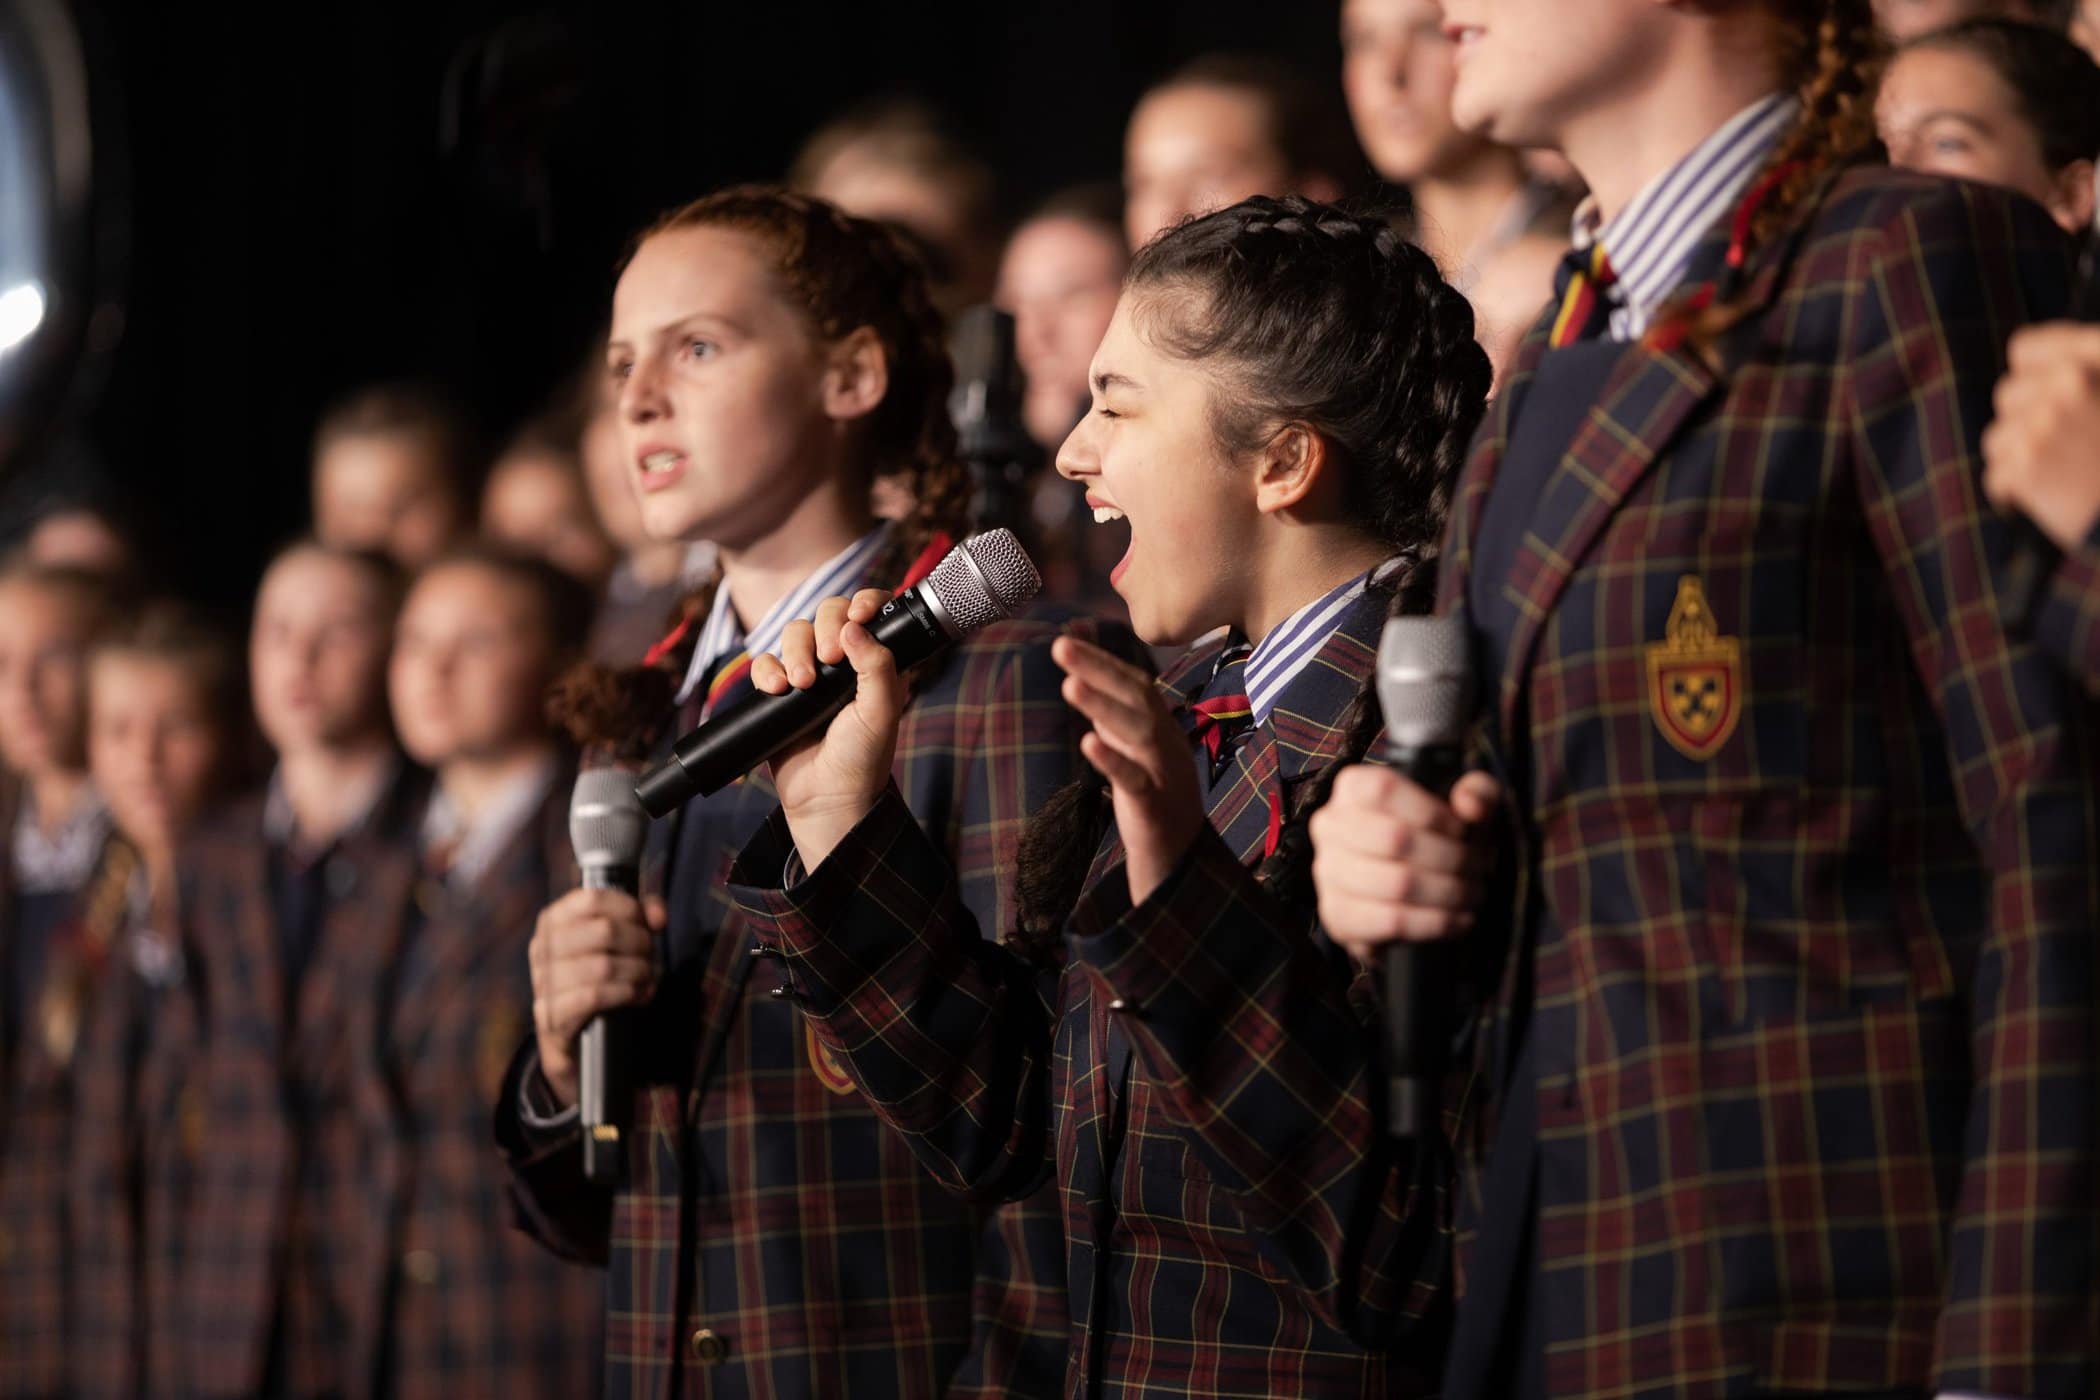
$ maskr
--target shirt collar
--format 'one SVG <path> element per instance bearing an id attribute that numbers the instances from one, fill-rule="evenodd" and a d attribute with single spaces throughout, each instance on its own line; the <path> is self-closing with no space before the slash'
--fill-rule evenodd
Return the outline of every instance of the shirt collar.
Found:
<path id="1" fill-rule="evenodd" d="M 1798 100 L 1781 92 L 1765 97 L 1743 109 L 1640 191 L 1617 216 L 1603 222 L 1593 196 L 1584 200 L 1575 213 L 1573 238 L 1577 251 L 1602 241 L 1617 279 L 1611 329 L 1614 339 L 1638 338 L 1684 281 L 1700 242 L 1731 210 L 1799 114 Z"/>
<path id="2" fill-rule="evenodd" d="M 25 785 L 12 837 L 12 856 L 16 887 L 25 894 L 47 894 L 78 890 L 84 886 L 96 867 L 113 824 L 100 798 L 88 789 L 58 830 L 47 832 L 38 821 L 33 797 Z"/>
<path id="3" fill-rule="evenodd" d="M 746 634 L 743 630 L 731 605 L 729 582 L 725 578 L 719 585 L 687 673 L 674 699 L 681 705 L 705 684 L 714 665 L 737 650 L 752 655 L 776 651 L 787 623 L 811 618 L 822 599 L 843 593 L 862 579 L 885 543 L 889 528 L 887 523 L 869 532 L 818 568 L 767 612 Z"/>
<path id="4" fill-rule="evenodd" d="M 384 797 L 402 772 L 403 762 L 398 755 L 390 755 L 387 762 L 375 769 L 372 775 L 364 780 L 364 787 L 354 795 L 349 819 L 327 844 L 332 846 L 358 833 L 372 820 Z M 298 839 L 297 819 L 286 792 L 280 763 L 270 777 L 264 799 L 262 826 L 264 837 L 273 846 L 290 849 Z"/>
<path id="5" fill-rule="evenodd" d="M 448 843 L 454 847 L 445 875 L 445 883 L 454 890 L 471 889 L 488 871 L 517 834 L 527 825 L 553 785 L 558 769 L 558 760 L 550 753 L 537 764 L 513 778 L 494 795 L 471 825 L 440 784 L 434 788 L 420 829 L 419 842 L 425 852 Z"/>
<path id="6" fill-rule="evenodd" d="M 1244 672 L 1250 710 L 1256 723 L 1264 723 L 1290 682 L 1305 669 L 1339 626 L 1348 607 L 1363 594 L 1374 574 L 1369 570 L 1301 607 L 1265 635 L 1248 657 Z"/>

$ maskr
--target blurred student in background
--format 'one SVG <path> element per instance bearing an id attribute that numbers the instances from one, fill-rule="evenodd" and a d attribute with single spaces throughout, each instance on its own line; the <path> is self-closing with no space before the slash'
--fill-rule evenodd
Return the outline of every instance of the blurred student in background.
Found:
<path id="1" fill-rule="evenodd" d="M 78 573 L 17 564 L 0 574 L 0 820 L 9 843 L 0 863 L 0 1133 L 0 1395 L 47 1396 L 66 1392 L 63 1202 L 73 1054 L 82 1017 L 99 979 L 101 958 L 83 937 L 82 906 L 103 860 L 110 828 L 108 812 L 91 784 L 86 747 L 87 650 L 110 616 L 107 596 L 92 578 Z"/>
<path id="2" fill-rule="evenodd" d="M 314 537 L 327 548 L 384 552 L 405 569 L 416 569 L 446 550 L 470 520 L 468 480 L 473 467 L 471 438 L 459 413 L 434 393 L 414 386 L 394 385 L 369 388 L 348 398 L 326 413 L 317 428 L 312 455 L 312 516 Z"/>
<path id="3" fill-rule="evenodd" d="M 157 1385 L 174 1394 L 369 1393 L 369 1325 L 378 1301 L 342 1263 L 377 1232 L 378 1217 L 344 1218 L 350 1172 L 380 1140 L 356 1136 L 375 1104 L 389 1097 L 363 1014 L 378 1003 L 381 967 L 359 914 L 370 898 L 370 876 L 391 853 L 412 845 L 426 785 L 396 749 L 385 702 L 386 664 L 400 592 L 399 572 L 382 557 L 302 542 L 281 553 L 262 576 L 248 650 L 256 718 L 278 761 L 265 790 L 205 823 L 185 858 L 192 993 L 211 1011 L 207 1045 L 182 1090 L 184 1113 L 210 1125 L 210 1141 L 157 1166 L 146 1190 L 169 1199 L 182 1222 L 170 1255 L 148 1257 L 149 1311 L 148 1365 Z M 324 1151 L 331 1132 L 351 1135 L 347 1157 Z"/>
<path id="4" fill-rule="evenodd" d="M 1479 335 L 1499 373 L 1550 297 L 1555 270 L 1568 242 L 1573 204 L 1555 184 L 1530 176 L 1521 152 L 1458 128 L 1450 112 L 1458 46 L 1444 34 L 1442 9 L 1434 0 L 1347 0 L 1342 9 L 1343 85 L 1358 137 L 1382 178 L 1407 188 L 1413 198 L 1413 238 L 1430 252 L 1474 306 Z"/>
<path id="5" fill-rule="evenodd" d="M 387 1301 L 381 1315 L 345 1338 L 345 1358 L 381 1357 L 372 1376 L 381 1395 L 449 1400 L 461 1393 L 564 1400 L 592 1393 L 599 1368 L 602 1274 L 555 1258 L 513 1227 L 503 1176 L 492 1161 L 488 1138 L 498 1091 L 513 1051 L 532 1026 L 526 947 L 538 909 L 574 885 L 566 818 L 574 766 L 549 727 L 544 699 L 556 674 L 581 656 L 594 600 L 582 584 L 541 560 L 477 548 L 444 558 L 418 578 L 403 606 L 390 667 L 391 706 L 405 751 L 436 776 L 413 843 L 390 845 L 366 871 L 357 912 L 379 974 L 379 995 L 364 1012 L 393 1096 L 325 1126 L 338 1172 L 365 1164 L 337 1201 L 344 1211 L 329 1246 L 340 1274 Z"/>
<path id="6" fill-rule="evenodd" d="M 581 424 L 573 414 L 560 411 L 527 424 L 497 458 L 481 491 L 480 532 L 489 540 L 524 555 L 544 560 L 593 590 L 602 587 L 617 562 L 616 549 L 599 520 L 580 462 Z"/>
<path id="7" fill-rule="evenodd" d="M 1933 31 L 1976 18 L 2006 18 L 2021 22 L 2041 24 L 2063 32 L 2078 14 L 2081 0 L 1874 0 L 1874 14 L 1887 37 L 1900 43 Z"/>
<path id="8" fill-rule="evenodd" d="M 946 317 L 988 298 L 995 275 L 1001 229 L 996 176 L 991 167 L 962 141 L 936 111 L 915 99 L 883 99 L 852 110 L 813 133 L 791 165 L 789 186 L 825 200 L 853 215 L 885 223 L 903 232 L 925 261 L 935 305 Z"/>
<path id="9" fill-rule="evenodd" d="M 584 478 L 598 521 L 621 555 L 608 576 L 586 649 L 590 660 L 622 665 L 635 664 L 670 627 L 682 599 L 711 573 L 716 559 L 712 543 L 677 539 L 657 540 L 647 532 L 622 440 L 616 404 L 599 355 L 594 354 L 584 392 L 591 407 L 582 432 L 579 447 Z"/>
<path id="10" fill-rule="evenodd" d="M 1886 72 L 1877 104 L 1877 121 L 1893 165 L 2011 188 L 2043 205 L 2060 226 L 2083 241 L 2092 228 L 2095 205 L 2095 161 L 2100 158 L 2100 65 L 2062 33 L 2032 23 L 1980 18 L 1926 34 L 1903 45 Z"/>
<path id="11" fill-rule="evenodd" d="M 95 645 L 90 661 L 88 747 L 93 778 L 116 828 L 83 906 L 81 936 L 105 965 L 102 984 L 81 1017 L 71 1126 L 66 1285 L 71 1392 L 80 1397 L 148 1394 L 145 1262 L 166 1255 L 179 1223 L 165 1194 L 148 1198 L 141 1186 L 156 1165 L 182 1149 L 178 1091 L 201 1029 L 196 1004 L 184 996 L 186 970 L 178 903 L 179 852 L 202 816 L 247 778 L 254 748 L 239 649 L 233 639 L 176 603 L 151 603 Z"/>
<path id="12" fill-rule="evenodd" d="M 1346 123 L 1324 92 L 1287 65 L 1256 55 L 1220 54 L 1197 59 L 1151 89 L 1138 101 L 1126 132 L 1124 159 L 1125 229 L 1130 249 L 1139 249 L 1161 231 L 1186 219 L 1259 195 L 1297 194 L 1325 202 L 1339 197 L 1362 166 L 1361 154 L 1353 149 Z"/>

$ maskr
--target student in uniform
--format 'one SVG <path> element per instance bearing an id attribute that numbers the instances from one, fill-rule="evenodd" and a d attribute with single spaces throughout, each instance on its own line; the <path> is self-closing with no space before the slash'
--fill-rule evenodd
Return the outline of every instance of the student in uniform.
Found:
<path id="1" fill-rule="evenodd" d="M 261 577 L 248 645 L 254 715 L 277 760 L 266 787 L 204 823 L 185 853 L 182 908 L 186 957 L 183 999 L 195 1027 L 176 1090 L 174 1145 L 148 1169 L 146 1217 L 175 1222 L 146 1247 L 147 1373 L 168 1393 L 221 1396 L 348 1394 L 369 1378 L 373 1356 L 356 1351 L 360 1323 L 379 1300 L 352 1296 L 336 1262 L 350 1245 L 377 1234 L 377 1221 L 361 1218 L 348 1238 L 335 1212 L 371 1137 L 345 1160 L 320 1151 L 326 1131 L 386 1087 L 356 1016 L 378 997 L 380 965 L 362 918 L 370 872 L 391 854 L 412 849 L 428 780 L 400 754 L 387 716 L 386 667 L 401 589 L 399 572 L 385 558 L 299 542 L 279 554 Z"/>
<path id="2" fill-rule="evenodd" d="M 1445 21 L 1464 50 L 1454 101 L 1459 120 L 1502 141 L 1560 146 L 1593 188 L 1559 300 L 1535 326 L 1459 485 L 1439 601 L 1470 616 L 1488 765 L 1443 801 L 1389 771 L 1344 772 L 1314 826 L 1321 918 L 1353 948 L 1479 929 L 1489 1005 L 1475 1043 L 1487 1110 L 1466 1143 L 1461 1297 L 1447 1393 L 1460 1396 L 2092 1395 L 2098 1099 L 2093 939 L 2100 917 L 2091 726 L 2070 686 L 1998 621 L 1997 579 L 2012 541 L 1982 496 L 1980 440 L 2011 331 L 2068 304 L 2068 249 L 2041 209 L 2001 191 L 1869 166 L 1875 34 L 1866 0 L 1683 5 L 1639 0 L 1446 0 Z"/>
<path id="3" fill-rule="evenodd" d="M 763 690 L 809 684 L 817 661 L 849 660 L 860 677 L 857 698 L 824 735 L 771 766 L 782 807 L 746 849 L 730 878 L 816 1037 L 952 1190 L 998 1200 L 1055 1178 L 1064 1209 L 1071 1314 L 1067 1393 L 1216 1396 L 1433 1394 L 1444 1316 L 1443 1151 L 1401 1149 L 1385 1131 L 1371 989 L 1309 919 L 1302 821 L 1337 764 L 1364 753 L 1378 726 L 1369 691 L 1378 637 L 1389 611 L 1424 602 L 1445 493 L 1481 413 L 1491 372 L 1465 299 L 1384 222 L 1300 199 L 1258 197 L 1176 227 L 1140 252 L 1092 371 L 1093 407 L 1057 461 L 1102 518 L 1128 517 L 1132 544 L 1112 577 L 1147 643 L 1196 645 L 1161 683 L 1074 637 L 1057 643 L 1065 700 L 1092 726 L 1081 751 L 1101 776 L 1071 789 L 1038 820 L 1023 855 L 1025 907 L 1001 943 L 955 896 L 950 858 L 920 832 L 886 779 L 901 695 L 892 663 L 864 630 L 883 594 L 834 599 L 756 670 Z"/>
<path id="4" fill-rule="evenodd" d="M 531 946 L 536 1035 L 526 1042 L 496 1124 L 528 1229 L 554 1250 L 606 1266 L 606 1384 L 612 1392 L 800 1396 L 1048 1395 L 1062 1382 L 1065 1326 L 1056 1219 L 1047 1201 L 992 1212 L 955 1201 L 919 1168 L 903 1138 L 886 1128 L 784 999 L 721 883 L 734 854 L 775 803 L 770 781 L 757 772 L 656 825 L 643 875 L 654 916 L 625 894 L 578 890 L 543 910 Z M 970 491 L 945 410 L 952 374 L 923 275 L 888 230 L 804 195 L 753 186 L 716 193 L 672 214 L 641 238 L 617 285 L 608 353 L 628 461 L 652 537 L 715 541 L 719 569 L 640 671 L 580 673 L 565 691 L 572 732 L 596 746 L 648 750 L 751 693 L 750 666 L 825 595 L 919 579 L 961 538 Z M 1077 730 L 1057 697 L 1051 622 L 1021 619 L 983 629 L 918 673 L 894 770 L 914 817 L 958 868 L 958 893 L 994 927 L 1016 908 L 1012 850 L 1025 820 L 1078 769 Z M 615 1190 L 585 1182 L 577 1122 L 577 1034 L 594 1013 L 640 1003 L 627 1177 Z M 892 524 L 876 520 L 870 500 L 878 477 L 900 484 L 910 511 Z"/>

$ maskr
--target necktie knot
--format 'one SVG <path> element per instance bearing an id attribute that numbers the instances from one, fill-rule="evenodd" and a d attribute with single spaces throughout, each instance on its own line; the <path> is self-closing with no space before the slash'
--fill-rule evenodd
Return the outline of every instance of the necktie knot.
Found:
<path id="1" fill-rule="evenodd" d="M 1557 348 L 1601 337 L 1608 329 L 1614 298 L 1610 295 L 1619 278 L 1601 241 L 1565 255 L 1556 274 L 1555 293 L 1558 309 L 1549 345 Z"/>
<path id="2" fill-rule="evenodd" d="M 1235 741 L 1252 727 L 1254 720 L 1251 702 L 1246 690 L 1245 667 L 1250 648 L 1241 647 L 1223 654 L 1218 668 L 1198 699 L 1188 706 L 1185 713 L 1191 739 L 1202 744 L 1211 762 L 1215 765 Z"/>

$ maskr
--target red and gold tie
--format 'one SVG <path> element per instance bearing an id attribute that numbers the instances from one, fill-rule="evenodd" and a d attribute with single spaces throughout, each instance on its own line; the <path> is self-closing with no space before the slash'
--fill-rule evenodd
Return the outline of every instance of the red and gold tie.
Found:
<path id="1" fill-rule="evenodd" d="M 1602 242 L 1593 244 L 1588 250 L 1573 251 L 1563 260 L 1555 283 L 1560 308 L 1553 325 L 1549 345 L 1557 349 L 1602 336 L 1608 330 L 1612 301 L 1608 294 L 1618 280 Z"/>

